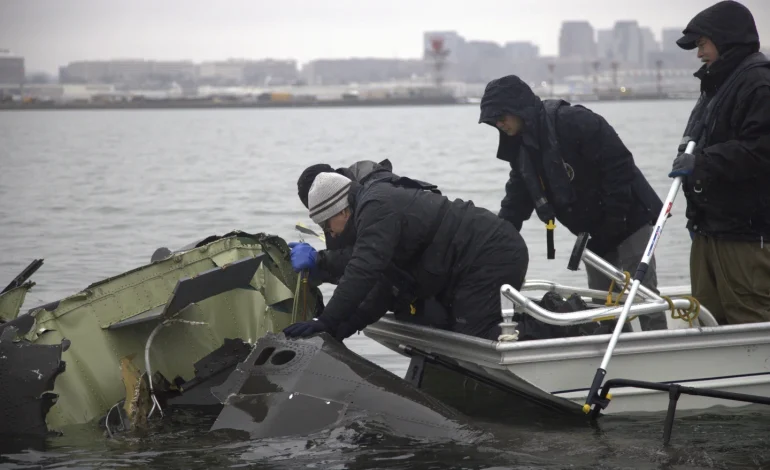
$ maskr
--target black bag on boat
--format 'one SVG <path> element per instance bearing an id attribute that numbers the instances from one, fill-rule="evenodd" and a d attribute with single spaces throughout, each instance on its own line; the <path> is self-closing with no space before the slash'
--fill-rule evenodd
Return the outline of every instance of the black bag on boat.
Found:
<path id="1" fill-rule="evenodd" d="M 518 341 L 548 339 L 605 334 L 611 334 L 617 321 L 611 320 L 564 326 L 547 324 L 527 314 L 515 313 L 512 319 L 518 323 L 517 329 L 519 332 Z M 555 312 L 571 312 L 587 310 L 590 308 L 578 294 L 573 294 L 566 299 L 554 292 L 547 292 L 540 301 L 534 301 L 543 308 Z M 623 331 L 630 331 L 630 325 L 625 325 Z"/>

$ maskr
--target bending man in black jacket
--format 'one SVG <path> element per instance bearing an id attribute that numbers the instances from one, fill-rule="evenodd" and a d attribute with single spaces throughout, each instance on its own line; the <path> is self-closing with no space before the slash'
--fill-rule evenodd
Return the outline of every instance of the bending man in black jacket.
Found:
<path id="1" fill-rule="evenodd" d="M 380 318 L 383 299 L 387 300 L 386 308 L 394 312 L 397 319 L 440 328 L 447 328 L 447 311 L 434 299 L 414 299 L 414 281 L 409 274 L 391 264 L 387 267 L 383 276 L 375 288 L 359 307 L 357 314 L 351 317 L 352 321 L 344 324 L 337 328 L 337 339 L 342 340 Z M 311 274 L 311 282 L 318 284 L 326 283 L 337 284 L 352 256 L 355 229 L 344 229 L 341 236 L 325 236 L 326 249 L 317 251 L 308 243 L 290 243 L 292 267 L 298 272 L 307 269 Z M 317 175 L 323 173 L 338 173 L 358 183 L 363 184 L 374 179 L 398 186 L 417 188 L 441 194 L 436 185 L 393 174 L 391 162 L 386 159 L 379 163 L 367 160 L 357 162 L 348 167 L 335 169 L 327 164 L 318 164 L 312 165 L 304 170 L 297 181 L 298 196 L 303 204 L 308 208 L 308 194 L 311 186 Z M 352 217 L 348 222 L 348 227 L 354 223 Z"/>
<path id="2" fill-rule="evenodd" d="M 620 269 L 634 274 L 643 254 L 663 204 L 636 165 L 632 155 L 609 123 L 601 116 L 580 105 L 573 106 L 562 100 L 541 100 L 532 91 L 529 86 L 516 76 L 510 75 L 492 81 L 487 85 L 481 101 L 480 123 L 486 123 L 500 130 L 497 158 L 509 162 L 511 169 L 499 215 L 520 231 L 524 220 L 528 220 L 534 210 L 541 221 L 557 220 L 574 234 L 588 232 L 591 236 L 588 248 Z M 611 280 L 586 264 L 589 288 L 608 291 Z M 665 314 L 639 317 L 643 330 L 666 329 Z M 658 291 L 654 256 L 642 285 Z"/>
<path id="3" fill-rule="evenodd" d="M 713 313 L 720 325 L 770 321 L 770 181 L 770 61 L 759 51 L 759 37 L 752 14 L 745 6 L 733 1 L 722 1 L 704 10 L 690 21 L 677 43 L 684 50 L 698 49 L 697 55 L 705 64 L 694 75 L 701 80 L 701 96 L 691 114 L 683 141 L 696 140 L 697 144 L 693 154 L 679 154 L 669 176 L 684 176 L 683 187 L 687 202 L 687 226 L 693 237 L 690 262 L 692 294 Z"/>
<path id="4" fill-rule="evenodd" d="M 354 245 L 352 255 L 332 297 L 316 320 L 292 325 L 283 330 L 287 336 L 305 336 L 324 331 L 334 334 L 341 324 L 355 320 L 359 306 L 369 294 L 379 295 L 374 289 L 390 263 L 409 273 L 415 281 L 415 294 L 418 299 L 436 298 L 450 313 L 451 329 L 457 332 L 493 340 L 499 337 L 501 317 L 500 288 L 504 283 L 520 288 L 523 283 L 528 263 L 527 247 L 516 229 L 486 210 L 459 199 L 452 201 L 442 195 L 420 189 L 401 187 L 374 179 L 362 185 L 336 173 L 321 173 L 315 177 L 308 198 L 310 216 L 329 236 L 338 237 L 348 230 L 353 230 Z M 383 301 L 378 318 L 365 318 L 367 324 L 373 323 L 387 311 Z"/>

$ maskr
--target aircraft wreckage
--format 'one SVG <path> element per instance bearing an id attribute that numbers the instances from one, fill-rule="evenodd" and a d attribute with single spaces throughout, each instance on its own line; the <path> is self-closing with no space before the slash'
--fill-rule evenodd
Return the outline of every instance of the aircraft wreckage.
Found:
<path id="1" fill-rule="evenodd" d="M 428 395 L 410 383 L 355 354 L 328 335 L 288 341 L 280 331 L 291 323 L 310 318 L 321 301 L 320 292 L 291 270 L 288 245 L 279 237 L 235 231 L 222 236 L 211 236 L 173 252 L 163 247 L 154 253 L 149 264 L 92 284 L 76 294 L 19 314 L 27 291 L 35 285 L 29 279 L 43 262 L 35 259 L 0 295 L 0 436 L 42 436 L 65 425 L 97 422 L 110 437 L 119 432 L 145 427 L 149 419 L 160 419 L 169 408 L 193 406 L 218 414 L 211 430 L 234 429 L 246 432 L 253 438 L 302 435 L 347 424 L 363 416 L 395 434 L 419 438 L 468 440 L 479 434 L 460 413 Z"/>

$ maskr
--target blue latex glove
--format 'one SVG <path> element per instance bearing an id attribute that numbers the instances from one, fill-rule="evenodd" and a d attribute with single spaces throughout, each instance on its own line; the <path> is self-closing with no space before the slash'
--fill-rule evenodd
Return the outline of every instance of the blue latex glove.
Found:
<path id="1" fill-rule="evenodd" d="M 313 271 L 316 266 L 317 251 L 311 245 L 304 243 L 291 242 L 287 244 L 291 249 L 291 259 L 292 267 L 296 273 L 306 269 Z"/>
<path id="2" fill-rule="evenodd" d="M 690 176 L 693 172 L 695 164 L 695 156 L 691 154 L 687 153 L 682 153 L 676 157 L 673 163 L 672 171 L 667 175 L 672 178 Z"/>
<path id="3" fill-rule="evenodd" d="M 694 233 L 693 231 L 689 231 L 690 236 L 691 240 L 694 240 Z"/>
<path id="4" fill-rule="evenodd" d="M 328 326 L 323 321 L 315 320 L 295 323 L 285 328 L 283 331 L 286 337 L 290 338 L 295 337 L 307 337 L 317 333 L 325 332 L 329 332 Z"/>

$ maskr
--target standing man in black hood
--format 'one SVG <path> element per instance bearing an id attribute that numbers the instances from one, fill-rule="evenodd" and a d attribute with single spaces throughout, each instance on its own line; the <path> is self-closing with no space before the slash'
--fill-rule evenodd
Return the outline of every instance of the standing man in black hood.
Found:
<path id="1" fill-rule="evenodd" d="M 662 208 L 662 202 L 635 164 L 633 157 L 613 128 L 603 117 L 580 105 L 572 105 L 563 100 L 541 100 L 518 76 L 510 75 L 488 82 L 481 103 L 480 123 L 486 123 L 500 130 L 497 158 L 510 163 L 511 169 L 499 215 L 520 230 L 524 220 L 528 220 L 534 210 L 542 222 L 558 221 L 576 235 L 587 231 L 591 237 L 588 248 L 621 270 L 635 272 L 652 233 L 653 227 Z M 608 291 L 611 280 L 586 264 L 589 288 Z M 639 317 L 643 330 L 666 329 L 664 313 Z M 654 256 L 642 284 L 649 288 L 658 291 Z"/>
<path id="2" fill-rule="evenodd" d="M 694 75 L 701 80 L 701 95 L 690 116 L 680 151 L 669 177 L 681 176 L 687 204 L 687 226 L 693 239 L 690 262 L 692 294 L 713 313 L 720 325 L 770 321 L 770 247 L 767 243 L 770 236 L 770 62 L 759 50 L 759 37 L 752 14 L 746 7 L 736 1 L 721 1 L 698 13 L 687 26 L 677 44 L 685 50 L 698 49 L 698 57 L 705 63 Z M 690 139 L 698 142 L 692 154 L 682 152 Z"/>

